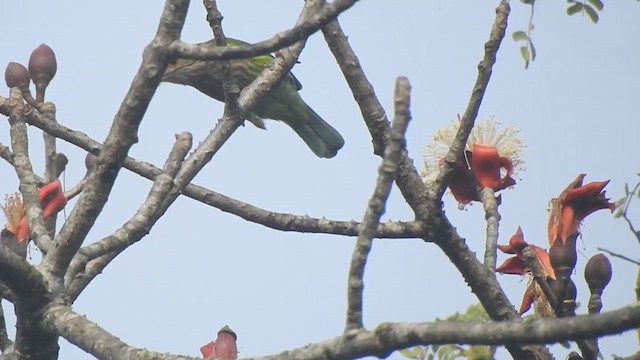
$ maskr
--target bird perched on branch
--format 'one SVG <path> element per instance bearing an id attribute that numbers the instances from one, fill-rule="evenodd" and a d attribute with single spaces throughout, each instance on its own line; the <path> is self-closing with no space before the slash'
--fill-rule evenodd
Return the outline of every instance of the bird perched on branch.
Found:
<path id="1" fill-rule="evenodd" d="M 292 128 L 318 157 L 325 158 L 333 158 L 344 145 L 344 140 L 340 134 L 303 101 L 298 92 L 302 87 L 300 83 L 290 72 L 284 79 L 261 99 L 250 114 L 245 116 L 257 126 L 264 128 L 262 118 L 267 118 L 282 121 Z M 203 93 L 219 101 L 224 101 L 224 93 L 222 83 L 221 61 L 206 61 L 186 59 L 179 59 L 169 65 L 161 81 L 191 86 Z M 262 55 L 255 58 L 231 60 L 230 64 L 237 85 L 243 88 L 250 84 L 269 64 L 274 58 L 268 55 Z M 241 41 L 227 38 L 226 42 L 227 46 L 237 46 L 247 44 Z"/>

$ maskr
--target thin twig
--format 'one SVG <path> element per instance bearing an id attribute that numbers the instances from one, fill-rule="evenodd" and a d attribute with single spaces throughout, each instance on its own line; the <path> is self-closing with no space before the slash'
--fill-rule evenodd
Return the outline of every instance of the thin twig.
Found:
<path id="1" fill-rule="evenodd" d="M 640 186 L 640 181 L 628 195 L 627 193 L 627 199 L 625 200 L 625 204 L 622 212 L 622 216 L 625 221 L 626 221 L 631 231 L 639 242 L 640 242 L 640 231 L 636 229 L 633 223 L 629 217 L 627 216 L 627 212 L 630 204 L 632 200 L 636 195 Z"/>
<path id="2" fill-rule="evenodd" d="M 10 124 L 10 133 L 13 152 L 13 164 L 20 181 L 20 189 L 25 207 L 25 213 L 28 223 L 31 237 L 40 250 L 44 253 L 48 252 L 51 247 L 52 241 L 51 237 L 45 226 L 45 222 L 43 218 L 38 189 L 38 178 L 33 171 L 28 152 L 28 143 L 27 130 L 25 120 L 25 108 L 20 91 L 15 88 L 11 90 L 11 101 L 9 105 L 11 108 L 11 114 L 9 118 Z"/>
<path id="3" fill-rule="evenodd" d="M 253 44 L 230 47 L 224 47 L 209 45 L 194 45 L 184 43 L 178 40 L 170 45 L 169 51 L 175 56 L 182 58 L 202 60 L 220 60 L 245 59 L 274 52 L 306 39 L 312 34 L 316 32 L 324 26 L 338 17 L 338 15 L 352 7 L 358 0 L 335 0 L 330 4 L 325 6 L 312 17 L 305 17 L 304 21 L 300 21 L 291 29 L 277 33 L 271 39 L 259 42 Z"/>
<path id="4" fill-rule="evenodd" d="M 490 188 L 485 188 L 481 190 L 481 199 L 485 212 L 485 218 L 487 223 L 486 228 L 486 242 L 484 259 L 484 263 L 490 270 L 495 271 L 497 254 L 497 242 L 499 234 L 499 222 L 501 217 L 498 211 L 498 203 L 494 191 Z"/>
<path id="5" fill-rule="evenodd" d="M 91 260 L 104 254 L 112 253 L 116 255 L 144 237 L 165 212 L 172 203 L 165 200 L 167 195 L 175 186 L 174 179 L 183 164 L 184 158 L 191 148 L 192 144 L 192 135 L 186 131 L 176 137 L 176 141 L 173 146 L 163 168 L 163 173 L 157 176 L 151 188 L 147 197 L 134 216 L 111 235 L 80 250 L 73 259 L 65 276 L 65 284 L 69 298 L 73 301 L 97 274 L 101 272 L 104 268 L 97 268 L 87 269 L 87 263 Z"/>
<path id="6" fill-rule="evenodd" d="M 410 103 L 410 83 L 406 77 L 399 77 L 396 81 L 396 86 L 394 98 L 395 106 L 395 114 L 391 129 L 389 142 L 385 149 L 383 160 L 378 170 L 378 177 L 375 189 L 364 215 L 362 223 L 352 256 L 348 280 L 348 303 L 345 332 L 362 328 L 363 324 L 362 316 L 363 298 L 363 280 L 365 267 L 372 244 L 373 239 L 395 178 L 401 154 L 405 146 L 405 134 L 410 117 L 409 109 Z"/>
<path id="7" fill-rule="evenodd" d="M 510 10 L 508 1 L 503 0 L 496 10 L 496 18 L 490 34 L 489 39 L 485 44 L 485 52 L 484 57 L 478 65 L 478 75 L 470 97 L 469 102 L 460 122 L 459 128 L 455 138 L 451 145 L 448 153 L 444 159 L 444 165 L 440 167 L 440 171 L 429 196 L 433 200 L 437 200 L 442 198 L 448 182 L 453 173 L 456 163 L 462 158 L 466 144 L 472 129 L 473 129 L 478 112 L 491 77 L 493 65 L 495 64 L 497 52 L 504 37 L 507 25 L 507 21 Z"/>
<path id="8" fill-rule="evenodd" d="M 531 246 L 527 246 L 522 251 L 525 263 L 527 267 L 531 272 L 534 279 L 545 295 L 555 314 L 559 313 L 561 309 L 558 299 L 548 283 L 540 266 L 535 252 Z"/>
<path id="9" fill-rule="evenodd" d="M 45 132 L 43 132 L 45 166 L 44 179 L 45 183 L 49 183 L 57 179 L 60 173 L 56 141 L 57 141 L 55 137 Z M 51 103 L 45 103 L 41 102 L 36 105 L 39 112 L 46 116 L 56 122 L 55 111 L 55 106 Z M 45 225 L 49 234 L 54 234 L 56 228 L 57 216 L 53 216 L 46 220 L 45 221 Z"/>
<path id="10" fill-rule="evenodd" d="M 607 253 L 614 257 L 621 258 L 619 259 L 625 260 L 634 264 L 640 266 L 640 261 L 635 260 L 628 257 L 624 255 L 617 253 L 611 251 L 607 249 L 599 247 L 597 247 L 598 252 L 599 251 L 602 251 Z"/>

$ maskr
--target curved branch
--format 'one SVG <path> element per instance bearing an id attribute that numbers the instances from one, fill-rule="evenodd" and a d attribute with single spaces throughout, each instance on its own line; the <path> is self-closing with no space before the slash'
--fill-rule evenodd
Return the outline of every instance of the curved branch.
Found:
<path id="1" fill-rule="evenodd" d="M 210 45 L 195 45 L 184 43 L 178 40 L 171 44 L 169 48 L 171 55 L 188 59 L 209 60 L 226 60 L 248 58 L 271 53 L 284 48 L 305 39 L 336 18 L 343 12 L 347 10 L 355 4 L 358 0 L 336 0 L 326 6 L 312 17 L 300 22 L 291 29 L 275 34 L 271 39 L 259 42 L 253 44 L 230 47 L 221 47 Z"/>

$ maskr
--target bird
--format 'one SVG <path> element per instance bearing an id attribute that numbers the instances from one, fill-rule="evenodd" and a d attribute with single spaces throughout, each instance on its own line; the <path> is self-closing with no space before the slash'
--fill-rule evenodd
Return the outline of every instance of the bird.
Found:
<path id="1" fill-rule="evenodd" d="M 259 127 L 264 128 L 263 119 L 279 120 L 291 127 L 315 154 L 321 158 L 333 158 L 344 145 L 344 140 L 340 133 L 319 116 L 301 97 L 298 91 L 302 89 L 302 85 L 290 72 L 285 78 L 259 101 L 251 113 L 246 115 L 247 119 Z M 202 93 L 219 101 L 224 101 L 224 93 L 222 83 L 222 62 L 177 58 L 169 64 L 162 78 L 163 82 L 185 85 L 193 87 Z M 239 87 L 243 88 L 250 84 L 269 64 L 274 58 L 270 55 L 262 55 L 247 59 L 236 59 L 230 61 L 230 67 L 233 72 L 235 80 Z M 249 43 L 227 37 L 226 42 L 227 46 L 239 46 Z M 216 44 L 213 40 L 202 44 Z"/>

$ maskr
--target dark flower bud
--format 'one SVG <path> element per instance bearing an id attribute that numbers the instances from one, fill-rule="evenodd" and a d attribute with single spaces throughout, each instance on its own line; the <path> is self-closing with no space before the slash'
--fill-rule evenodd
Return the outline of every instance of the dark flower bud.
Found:
<path id="1" fill-rule="evenodd" d="M 556 275 L 561 277 L 568 276 L 576 265 L 577 257 L 575 246 L 576 235 L 572 235 L 565 242 L 559 241 L 554 242 L 549 251 L 550 262 L 556 273 Z"/>
<path id="2" fill-rule="evenodd" d="M 585 268 L 585 279 L 592 293 L 595 291 L 601 292 L 606 287 L 610 281 L 612 276 L 612 268 L 609 260 L 604 254 L 597 254 L 590 258 Z"/>
<path id="3" fill-rule="evenodd" d="M 11 88 L 16 87 L 22 90 L 29 87 L 30 81 L 30 75 L 28 70 L 22 65 L 14 62 L 10 62 L 7 66 L 5 72 L 5 81 L 8 87 Z"/>
<path id="4" fill-rule="evenodd" d="M 36 93 L 38 96 L 41 92 L 44 97 L 44 90 L 48 85 L 55 75 L 57 70 L 57 64 L 55 54 L 51 48 L 45 44 L 40 44 L 32 53 L 29 62 L 29 70 L 32 79 L 36 87 Z M 43 102 L 43 99 L 39 100 Z"/>

